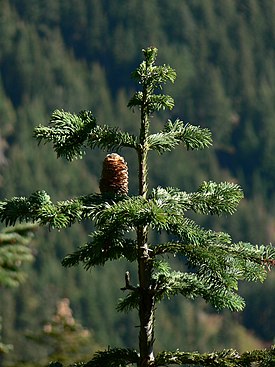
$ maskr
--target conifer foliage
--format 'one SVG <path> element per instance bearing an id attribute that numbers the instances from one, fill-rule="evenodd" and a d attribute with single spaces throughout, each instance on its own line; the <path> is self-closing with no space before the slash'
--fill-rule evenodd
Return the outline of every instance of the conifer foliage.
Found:
<path id="1" fill-rule="evenodd" d="M 82 263 L 86 269 L 99 265 L 103 265 L 109 260 L 124 258 L 138 265 L 137 284 L 132 284 L 130 272 L 125 273 L 125 285 L 121 288 L 127 295 L 119 302 L 118 310 L 127 312 L 136 308 L 139 318 L 139 344 L 137 350 L 117 348 L 99 352 L 84 366 L 125 366 L 134 364 L 139 367 L 176 365 L 225 366 L 249 366 L 258 361 L 260 367 L 275 361 L 274 350 L 257 352 L 240 356 L 236 351 L 226 351 L 206 354 L 179 352 L 165 352 L 154 354 L 154 324 L 157 305 L 161 300 L 180 294 L 190 299 L 200 297 L 218 309 L 228 308 L 233 311 L 241 311 L 246 304 L 238 292 L 238 284 L 241 280 L 262 282 L 275 260 L 274 246 L 254 245 L 244 242 L 234 243 L 229 234 L 204 229 L 187 216 L 190 211 L 207 215 L 233 214 L 243 196 L 242 190 L 237 184 L 225 182 L 203 182 L 195 192 L 189 193 L 173 187 L 158 187 L 148 191 L 148 155 L 151 150 L 161 154 L 170 151 L 181 144 L 188 150 L 200 150 L 211 146 L 212 140 L 210 130 L 184 122 L 179 119 L 166 121 L 162 130 L 157 133 L 150 133 L 151 116 L 157 111 L 174 108 L 173 97 L 162 93 L 164 83 L 175 81 L 176 73 L 169 65 L 157 66 L 157 48 L 151 47 L 143 50 L 144 59 L 132 75 L 140 88 L 129 101 L 128 108 L 140 110 L 140 129 L 138 137 L 106 125 L 100 125 L 89 110 L 74 114 L 58 110 L 53 113 L 49 126 L 38 126 L 33 133 L 39 142 L 52 142 L 57 155 L 70 160 L 82 157 L 86 148 L 99 148 L 109 151 L 116 151 L 127 148 L 137 151 L 139 191 L 136 196 L 128 196 L 128 174 L 126 162 L 116 153 L 109 154 L 104 161 L 99 194 L 92 194 L 54 203 L 45 191 L 37 191 L 28 198 L 24 197 L 3 201 L 0 206 L 0 219 L 7 224 L 14 224 L 18 221 L 37 221 L 52 228 L 62 229 L 82 220 L 92 220 L 95 226 L 89 242 L 83 245 L 75 252 L 66 256 L 63 261 L 63 266 L 72 266 Z M 179 256 L 186 261 L 188 271 L 174 271 L 169 264 L 168 255 Z M 148 231 L 167 232 L 169 241 L 161 243 L 152 241 Z"/>
<path id="2" fill-rule="evenodd" d="M 32 249 L 29 245 L 37 228 L 37 224 L 31 224 L 27 223 L 27 224 L 1 229 L 0 234 L 0 288 L 11 288 L 19 286 L 26 278 L 26 274 L 23 265 L 34 260 L 34 257 Z M 0 316 L 0 365 L 1 363 L 1 359 L 4 353 L 10 352 L 13 348 L 13 346 L 9 344 L 5 344 L 1 342 L 2 337 L 1 333 L 2 329 L 2 319 Z"/>
<path id="3" fill-rule="evenodd" d="M 25 224 L 23 225 L 18 225 L 15 227 L 10 227 L 2 229 L 0 233 L 0 287 L 15 287 L 22 283 L 26 279 L 26 274 L 22 265 L 25 263 L 33 261 L 34 258 L 32 249 L 29 245 L 34 235 L 34 232 L 37 228 L 37 224 Z"/>
<path id="4" fill-rule="evenodd" d="M 45 361 L 57 361 L 60 363 L 69 363 L 73 359 L 79 361 L 89 360 L 92 350 L 97 350 L 99 347 L 94 340 L 93 334 L 83 327 L 73 316 L 73 312 L 70 306 L 70 300 L 67 298 L 63 298 L 57 302 L 56 311 L 52 317 L 44 324 L 42 329 L 35 333 L 28 333 L 27 337 L 32 340 L 37 346 L 44 345 L 48 348 L 44 358 L 39 361 L 40 362 L 35 364 L 35 367 L 44 366 L 48 363 Z"/>

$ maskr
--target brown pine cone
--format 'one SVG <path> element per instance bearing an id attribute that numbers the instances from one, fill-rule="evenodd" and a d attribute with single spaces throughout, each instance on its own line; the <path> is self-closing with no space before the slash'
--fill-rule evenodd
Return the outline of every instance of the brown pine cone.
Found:
<path id="1" fill-rule="evenodd" d="M 128 169 L 127 164 L 124 159 L 124 158 L 119 155 L 115 153 L 111 153 L 106 156 L 103 162 L 102 174 L 100 179 L 99 186 L 101 193 L 109 193 L 122 194 L 127 195 L 128 191 Z"/>

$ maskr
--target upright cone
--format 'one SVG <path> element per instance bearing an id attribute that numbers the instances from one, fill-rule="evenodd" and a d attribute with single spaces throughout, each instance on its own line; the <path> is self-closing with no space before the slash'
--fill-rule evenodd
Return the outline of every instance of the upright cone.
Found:
<path id="1" fill-rule="evenodd" d="M 102 194 L 105 193 L 109 193 L 122 194 L 127 195 L 128 191 L 128 169 L 127 164 L 124 159 L 124 158 L 119 155 L 115 153 L 107 155 L 103 161 L 103 165 L 101 178 L 99 183 L 99 187 Z"/>

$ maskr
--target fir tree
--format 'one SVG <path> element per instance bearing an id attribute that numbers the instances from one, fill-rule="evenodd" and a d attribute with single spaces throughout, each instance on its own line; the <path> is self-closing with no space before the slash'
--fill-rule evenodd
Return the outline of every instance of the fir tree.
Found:
<path id="1" fill-rule="evenodd" d="M 26 278 L 26 273 L 22 267 L 25 263 L 30 262 L 34 259 L 33 252 L 29 245 L 34 232 L 37 227 L 37 224 L 31 224 L 27 223 L 27 224 L 2 229 L 0 233 L 0 289 L 4 287 L 12 288 L 20 285 Z M 5 344 L 1 342 L 1 334 L 2 328 L 0 316 L 0 366 L 3 358 L 3 354 L 12 351 L 13 346 L 9 344 Z"/>
<path id="2" fill-rule="evenodd" d="M 38 365 L 37 361 L 34 365 L 36 367 L 41 366 L 45 366 L 46 364 L 45 360 L 49 362 L 55 360 L 64 363 L 70 363 L 70 361 L 88 361 L 91 357 L 92 351 L 99 349 L 99 345 L 95 341 L 92 333 L 83 327 L 73 316 L 73 312 L 71 308 L 69 299 L 63 298 L 57 302 L 56 312 L 48 322 L 43 325 L 43 329 L 37 333 L 29 333 L 27 336 L 30 340 L 34 341 L 37 345 L 46 346 L 47 354 L 44 359 L 44 362 L 40 360 Z"/>
<path id="3" fill-rule="evenodd" d="M 133 149 L 137 152 L 139 191 L 137 196 L 128 196 L 128 175 L 126 161 L 116 153 L 108 155 L 104 163 L 100 184 L 101 192 L 54 203 L 45 191 L 37 191 L 29 197 L 17 197 L 1 202 L 0 217 L 4 223 L 13 225 L 18 221 L 37 221 L 52 228 L 66 228 L 76 222 L 88 219 L 94 221 L 95 229 L 91 235 L 91 240 L 63 260 L 63 266 L 72 266 L 82 263 L 86 269 L 99 265 L 104 265 L 107 261 L 124 258 L 138 265 L 137 284 L 132 284 L 130 272 L 125 273 L 125 284 L 121 289 L 128 294 L 118 303 L 118 310 L 127 312 L 137 308 L 139 319 L 139 350 L 116 348 L 96 353 L 93 359 L 85 367 L 108 366 L 125 366 L 135 364 L 139 367 L 179 365 L 222 366 L 249 366 L 258 361 L 260 366 L 270 366 L 275 360 L 274 350 L 253 352 L 240 355 L 233 350 L 202 354 L 195 352 L 168 352 L 154 353 L 154 324 L 157 305 L 161 300 L 180 294 L 190 299 L 200 297 L 218 309 L 242 310 L 246 304 L 238 292 L 238 284 L 241 280 L 262 282 L 275 260 L 275 250 L 273 246 L 255 245 L 245 242 L 234 243 L 229 234 L 204 229 L 186 215 L 187 211 L 208 215 L 233 214 L 244 194 L 237 184 L 225 182 L 203 182 L 195 192 L 189 193 L 173 187 L 158 187 L 148 190 L 148 154 L 152 151 L 162 154 L 183 144 L 187 150 L 196 150 L 210 147 L 212 143 L 211 133 L 208 129 L 186 123 L 178 119 L 174 121 L 168 120 L 161 131 L 154 133 L 150 132 L 151 117 L 157 111 L 174 108 L 173 97 L 162 93 L 162 86 L 167 82 L 175 82 L 176 72 L 168 65 L 156 66 L 157 48 L 150 47 L 144 50 L 144 60 L 131 75 L 141 87 L 128 102 L 128 108 L 140 110 L 140 130 L 137 136 L 106 125 L 100 125 L 89 110 L 75 114 L 59 110 L 54 111 L 49 126 L 38 126 L 34 133 L 39 142 L 52 142 L 58 157 L 64 157 L 69 160 L 82 157 L 86 148 L 99 148 L 118 152 L 123 148 Z M 174 271 L 170 268 L 168 255 L 181 256 L 188 266 L 188 271 Z M 153 243 L 148 231 L 167 232 L 170 240 L 163 243 Z"/>
<path id="4" fill-rule="evenodd" d="M 37 228 L 37 224 L 28 223 L 23 225 L 18 225 L 15 227 L 4 228 L 0 233 L 0 287 L 16 287 L 25 280 L 26 274 L 22 268 L 22 265 L 26 262 L 31 262 L 34 258 L 32 249 L 29 245 L 33 237 L 34 232 Z"/>

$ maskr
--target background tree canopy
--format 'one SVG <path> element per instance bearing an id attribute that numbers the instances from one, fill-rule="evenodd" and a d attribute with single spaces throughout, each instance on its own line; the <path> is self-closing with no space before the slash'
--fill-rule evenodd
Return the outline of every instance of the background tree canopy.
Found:
<path id="1" fill-rule="evenodd" d="M 2 199 L 13 196 L 28 195 L 35 190 L 45 188 L 55 200 L 98 191 L 98 183 L 104 154 L 95 152 L 76 162 L 68 163 L 61 159 L 57 160 L 51 147 L 38 147 L 32 136 L 34 126 L 49 120 L 50 115 L 56 108 L 78 112 L 85 109 L 92 110 L 98 119 L 134 132 L 138 127 L 137 116 L 125 107 L 135 86 L 128 76 L 139 62 L 140 49 L 152 44 L 160 49 L 158 62 L 168 64 L 177 70 L 178 77 L 173 89 L 165 88 L 175 99 L 174 116 L 210 128 L 213 133 L 214 147 L 204 154 L 184 152 L 179 156 L 176 151 L 155 162 L 149 178 L 152 185 L 175 186 L 188 191 L 197 189 L 202 180 L 235 181 L 244 188 L 245 198 L 236 214 L 227 218 L 197 218 L 204 226 L 227 231 L 233 235 L 234 240 L 246 240 L 265 243 L 274 241 L 275 211 L 274 179 L 275 85 L 275 2 L 268 0 L 200 0 L 171 1 L 163 0 L 133 0 L 129 1 L 99 0 L 0 0 L 0 158 L 1 170 L 0 193 Z M 113 306 L 123 281 L 120 277 L 126 265 L 122 262 L 112 264 L 106 269 L 97 269 L 90 274 L 79 269 L 63 269 L 59 261 L 68 253 L 74 251 L 81 241 L 86 242 L 88 223 L 71 228 L 62 233 L 42 231 L 38 232 L 36 261 L 30 266 L 28 282 L 16 290 L 1 291 L 1 314 L 3 318 L 3 341 L 14 344 L 16 353 L 8 358 L 20 359 L 24 353 L 25 359 L 32 359 L 37 350 L 23 336 L 29 330 L 37 330 L 53 314 L 57 300 L 63 297 L 69 298 L 76 317 L 86 327 L 93 329 L 96 342 L 131 346 L 131 338 L 137 331 L 128 328 L 130 316 L 118 315 Z M 158 326 L 161 331 L 161 343 L 172 349 L 183 346 L 201 351 L 228 345 L 241 349 L 253 348 L 272 341 L 274 337 L 274 274 L 262 287 L 242 287 L 247 303 L 245 311 L 237 315 L 217 314 L 203 304 L 177 300 L 160 308 Z M 136 168 L 132 155 L 127 153 L 131 192 L 136 192 L 135 176 Z M 157 129 L 165 117 L 163 112 L 162 119 L 153 118 Z M 183 325 L 174 332 L 174 324 Z M 173 163 L 173 176 L 168 170 Z M 109 278 L 115 286 L 109 287 Z"/>

